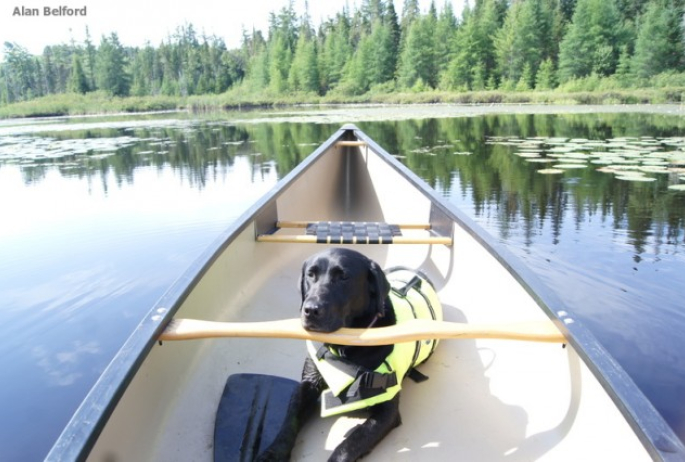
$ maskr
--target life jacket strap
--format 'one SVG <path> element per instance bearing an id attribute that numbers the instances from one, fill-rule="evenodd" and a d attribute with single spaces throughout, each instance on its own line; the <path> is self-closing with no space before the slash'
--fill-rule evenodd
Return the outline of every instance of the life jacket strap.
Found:
<path id="1" fill-rule="evenodd" d="M 342 406 L 348 405 L 373 398 L 377 396 L 385 394 L 388 388 L 398 385 L 398 379 L 395 372 L 381 373 L 367 370 L 361 373 L 349 387 L 336 397 L 330 390 L 326 390 L 322 396 L 323 403 L 322 404 L 324 409 L 333 409 Z"/>
<path id="2" fill-rule="evenodd" d="M 421 290 L 422 280 L 418 276 L 414 276 L 411 280 L 407 282 L 401 287 L 391 287 L 392 291 L 405 299 L 410 290 L 414 288 L 420 292 Z"/>
<path id="3" fill-rule="evenodd" d="M 316 355 L 319 360 L 324 360 L 350 377 L 354 377 L 354 381 L 338 396 L 344 402 L 354 401 L 371 397 L 382 393 L 389 388 L 395 386 L 399 383 L 396 371 L 380 372 L 367 369 L 356 364 L 331 352 L 328 345 L 315 342 L 315 346 L 318 346 Z M 389 365 L 385 365 L 390 369 Z"/>

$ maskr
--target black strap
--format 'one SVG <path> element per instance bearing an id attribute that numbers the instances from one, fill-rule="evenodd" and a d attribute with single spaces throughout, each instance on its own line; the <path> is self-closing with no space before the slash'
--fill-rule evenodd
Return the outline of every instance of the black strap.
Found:
<path id="1" fill-rule="evenodd" d="M 317 243 L 325 243 L 348 244 L 359 243 L 376 244 L 383 243 L 387 244 L 393 242 L 393 237 L 402 235 L 399 225 L 377 222 L 344 222 L 318 222 L 308 223 L 305 229 L 306 235 L 315 235 L 317 239 Z"/>
<path id="2" fill-rule="evenodd" d="M 416 369 L 411 369 L 407 374 L 407 375 L 410 379 L 416 383 L 420 383 L 429 379 L 430 378 Z"/>
<path id="3" fill-rule="evenodd" d="M 422 280 L 416 275 L 403 286 L 399 288 L 393 288 L 392 290 L 399 295 L 404 298 L 406 298 L 408 293 L 411 289 L 415 289 L 420 292 L 421 290 Z"/>

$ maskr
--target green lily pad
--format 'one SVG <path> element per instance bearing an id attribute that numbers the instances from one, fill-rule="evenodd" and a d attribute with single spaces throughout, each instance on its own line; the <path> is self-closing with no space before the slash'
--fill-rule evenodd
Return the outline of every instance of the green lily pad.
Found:
<path id="1" fill-rule="evenodd" d="M 543 169 L 537 170 L 537 173 L 544 174 L 560 174 L 564 173 L 564 170 L 554 168 L 550 168 L 548 169 Z"/>

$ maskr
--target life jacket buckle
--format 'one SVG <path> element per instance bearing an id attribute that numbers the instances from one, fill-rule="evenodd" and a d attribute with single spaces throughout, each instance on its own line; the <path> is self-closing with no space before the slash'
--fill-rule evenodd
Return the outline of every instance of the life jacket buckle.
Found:
<path id="1" fill-rule="evenodd" d="M 387 373 L 381 373 L 373 371 L 365 371 L 359 378 L 360 389 L 380 389 L 385 390 L 398 384 L 397 376 L 395 372 Z"/>

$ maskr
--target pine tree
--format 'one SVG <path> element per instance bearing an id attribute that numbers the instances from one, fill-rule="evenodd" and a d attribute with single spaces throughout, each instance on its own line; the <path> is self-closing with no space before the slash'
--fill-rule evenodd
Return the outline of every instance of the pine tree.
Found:
<path id="1" fill-rule="evenodd" d="M 645 79 L 668 70 L 682 70 L 683 55 L 684 53 L 682 28 L 681 24 L 682 14 L 670 0 L 657 0 L 650 2 L 639 22 L 632 68 L 637 77 Z"/>
<path id="2" fill-rule="evenodd" d="M 553 62 L 551 58 L 547 58 L 546 60 L 541 63 L 540 67 L 536 76 L 535 87 L 538 90 L 547 90 L 552 89 L 556 86 L 555 75 L 555 71 Z"/>
<path id="3" fill-rule="evenodd" d="M 85 52 L 85 64 L 84 69 L 86 76 L 88 84 L 89 89 L 92 91 L 96 89 L 96 70 L 95 72 L 96 64 L 96 58 L 97 52 L 96 48 L 92 43 L 88 27 L 86 27 Z"/>
<path id="4" fill-rule="evenodd" d="M 308 37 L 308 34 L 301 33 L 299 37 L 289 73 L 288 81 L 290 89 L 296 91 L 315 92 L 319 92 L 319 78 L 317 60 L 316 45 L 312 38 Z"/>
<path id="5" fill-rule="evenodd" d="M 544 12 L 543 0 L 530 0 L 513 4 L 509 10 L 503 25 L 496 35 L 495 44 L 498 66 L 502 79 L 518 82 L 527 66 L 531 75 L 535 75 L 544 55 L 544 44 L 551 38 L 545 35 L 549 31 L 548 25 L 551 18 Z M 530 88 L 532 84 L 532 77 L 524 79 Z"/>
<path id="6" fill-rule="evenodd" d="M 435 48 L 435 56 L 438 74 L 442 74 L 447 68 L 452 57 L 452 45 L 457 28 L 457 21 L 452 8 L 451 2 L 446 0 L 442 10 L 437 20 L 434 34 Z"/>
<path id="7" fill-rule="evenodd" d="M 72 59 L 72 74 L 70 84 L 70 90 L 75 93 L 85 94 L 89 89 L 87 79 L 82 66 L 80 57 L 75 52 Z"/>
<path id="8" fill-rule="evenodd" d="M 325 92 L 336 87 L 342 79 L 345 67 L 352 57 L 353 51 L 352 47 L 349 41 L 349 30 L 350 28 L 349 19 L 344 11 L 336 16 L 336 20 L 329 25 L 328 32 L 325 37 L 322 49 L 319 55 L 319 64 L 321 84 L 323 91 Z"/>
<path id="9" fill-rule="evenodd" d="M 453 56 L 446 70 L 442 75 L 440 79 L 441 86 L 447 89 L 462 90 L 471 88 L 474 68 L 478 63 L 482 64 L 485 81 L 490 81 L 496 72 L 496 57 L 494 47 L 494 32 L 500 28 L 500 21 L 502 5 L 496 0 L 484 0 L 477 3 L 475 10 L 465 7 L 462 13 L 462 22 L 455 35 L 453 46 Z"/>
<path id="10" fill-rule="evenodd" d="M 46 47 L 43 54 L 42 58 L 43 62 L 43 90 L 44 94 L 51 94 L 56 92 L 56 79 L 55 72 L 53 64 L 53 58 L 52 51 L 50 47 Z"/>
<path id="11" fill-rule="evenodd" d="M 130 85 L 130 78 L 126 70 L 126 57 L 123 47 L 120 43 L 116 33 L 112 33 L 109 37 L 103 36 L 98 50 L 96 71 L 98 88 L 106 91 L 115 96 L 128 96 Z"/>
<path id="12" fill-rule="evenodd" d="M 559 80 L 563 82 L 575 77 L 584 77 L 594 73 L 601 75 L 609 75 L 613 73 L 617 64 L 619 52 L 623 44 L 623 28 L 621 18 L 614 0 L 578 0 L 571 24 L 560 45 L 559 60 Z"/>
<path id="13" fill-rule="evenodd" d="M 398 73 L 398 83 L 405 88 L 413 88 L 419 79 L 425 84 L 433 88 L 437 86 L 437 77 L 435 57 L 435 45 L 433 39 L 434 22 L 430 15 L 415 20 L 411 23 L 404 47 L 400 59 L 400 67 Z"/>
<path id="14" fill-rule="evenodd" d="M 269 81 L 269 87 L 274 93 L 278 94 L 286 92 L 288 88 L 288 78 L 292 57 L 291 51 L 288 45 L 288 39 L 286 34 L 277 34 L 275 38 L 269 43 L 268 54 L 269 65 L 268 69 Z"/>
<path id="15" fill-rule="evenodd" d="M 370 38 L 373 45 L 372 50 L 372 61 L 370 64 L 371 71 L 370 76 L 371 84 L 378 84 L 387 82 L 394 79 L 396 68 L 396 56 L 393 54 L 394 50 L 394 45 L 392 28 L 390 24 L 377 21 L 374 26 Z"/>

